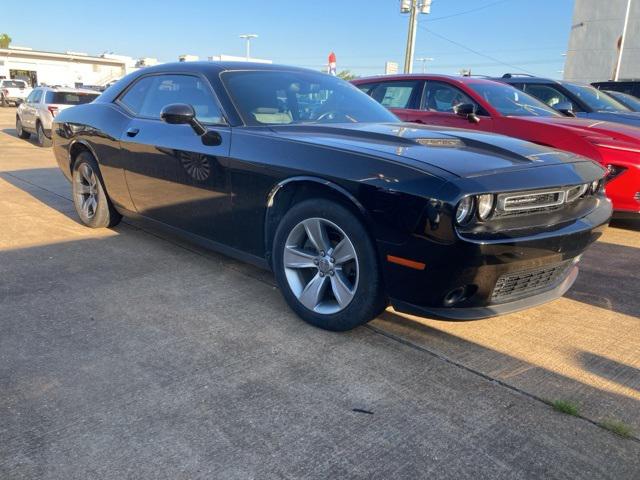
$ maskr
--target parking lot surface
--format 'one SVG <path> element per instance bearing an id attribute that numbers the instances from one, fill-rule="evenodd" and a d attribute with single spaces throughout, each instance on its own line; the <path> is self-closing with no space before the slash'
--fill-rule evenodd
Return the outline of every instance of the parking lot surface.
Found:
<path id="1" fill-rule="evenodd" d="M 567 297 L 531 310 L 483 321 L 452 323 L 401 315 L 389 310 L 369 325 L 340 335 L 309 327 L 288 310 L 268 273 L 201 249 L 171 235 L 127 221 L 112 230 L 90 230 L 79 224 L 70 199 L 70 187 L 55 165 L 52 152 L 15 137 L 13 108 L 0 108 L 0 479 L 64 478 L 550 478 L 638 478 L 640 474 L 640 232 L 636 223 L 617 223 L 583 258 L 581 275 Z M 622 438 L 596 424 L 617 419 L 633 429 L 632 438 Z M 547 402 L 566 400 L 578 405 L 579 418 L 555 412 Z"/>

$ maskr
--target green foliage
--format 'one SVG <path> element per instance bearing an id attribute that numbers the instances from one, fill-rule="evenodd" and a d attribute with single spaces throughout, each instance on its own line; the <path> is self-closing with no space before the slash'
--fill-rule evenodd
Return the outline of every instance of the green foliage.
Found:
<path id="1" fill-rule="evenodd" d="M 577 405 L 571 402 L 563 400 L 557 400 L 551 403 L 554 409 L 559 412 L 575 416 L 579 415 L 578 414 L 578 409 Z"/>
<path id="2" fill-rule="evenodd" d="M 337 77 L 338 77 L 344 80 L 349 81 L 354 79 L 358 77 L 358 76 L 352 73 L 348 70 L 343 70 L 337 73 Z"/>
<path id="3" fill-rule="evenodd" d="M 0 48 L 8 48 L 8 47 L 12 40 L 10 36 L 8 34 L 4 33 L 3 33 L 1 34 L 0 35 Z"/>
<path id="4" fill-rule="evenodd" d="M 631 428 L 627 425 L 620 421 L 614 420 L 605 420 L 600 423 L 600 426 L 622 437 L 627 438 L 632 437 L 632 432 Z"/>

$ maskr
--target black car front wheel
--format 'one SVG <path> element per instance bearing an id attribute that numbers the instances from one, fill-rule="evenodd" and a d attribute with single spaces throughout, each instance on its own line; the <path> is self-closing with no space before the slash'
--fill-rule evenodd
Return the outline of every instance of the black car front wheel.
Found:
<path id="1" fill-rule="evenodd" d="M 385 308 L 387 303 L 383 288 L 377 254 L 371 238 L 359 218 L 341 204 L 325 199 L 315 199 L 296 204 L 284 217 L 277 228 L 273 248 L 273 263 L 276 280 L 287 302 L 298 315 L 310 324 L 327 330 L 345 331 L 366 323 L 374 318 Z"/>
<path id="2" fill-rule="evenodd" d="M 77 158 L 73 168 L 72 185 L 74 206 L 82 222 L 89 227 L 95 228 L 112 227 L 119 223 L 121 219 L 121 215 L 114 209 L 105 192 L 99 173 L 98 164 L 89 152 L 81 152 Z"/>
<path id="3" fill-rule="evenodd" d="M 29 132 L 25 131 L 22 125 L 22 123 L 19 117 L 17 115 L 16 118 L 16 131 L 18 136 L 22 139 L 26 139 L 30 138 L 31 134 Z"/>

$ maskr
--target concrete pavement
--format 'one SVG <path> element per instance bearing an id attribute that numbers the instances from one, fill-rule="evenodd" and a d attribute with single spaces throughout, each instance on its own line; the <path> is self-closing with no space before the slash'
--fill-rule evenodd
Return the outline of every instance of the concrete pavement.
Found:
<path id="1" fill-rule="evenodd" d="M 287 309 L 269 274 L 196 247 L 170 235 L 127 222 L 112 230 L 90 230 L 79 224 L 69 198 L 69 186 L 55 167 L 51 152 L 14 137 L 12 109 L 0 109 L 0 478 L 546 478 L 637 478 L 640 474 L 640 442 L 617 436 L 593 424 L 608 416 L 636 426 L 639 405 L 638 304 L 637 255 L 640 233 L 632 228 L 613 229 L 585 260 L 581 278 L 569 297 L 527 312 L 479 322 L 451 323 L 402 316 L 388 310 L 370 326 L 340 335 L 308 327 Z M 556 413 L 542 400 L 569 399 L 579 403 L 584 419 Z"/>

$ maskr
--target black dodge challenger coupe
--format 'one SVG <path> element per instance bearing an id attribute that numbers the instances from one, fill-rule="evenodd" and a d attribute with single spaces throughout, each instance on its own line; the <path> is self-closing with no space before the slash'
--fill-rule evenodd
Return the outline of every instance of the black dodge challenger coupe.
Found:
<path id="1" fill-rule="evenodd" d="M 603 192 L 603 169 L 588 159 L 511 138 L 456 129 L 432 128 L 403 123 L 360 90 L 335 77 L 299 68 L 249 63 L 192 62 L 160 65 L 132 73 L 111 87 L 92 103 L 65 110 L 54 119 L 53 138 L 55 156 L 64 175 L 71 181 L 75 205 L 82 222 L 91 227 L 112 227 L 125 215 L 166 225 L 213 249 L 273 270 L 282 293 L 293 310 L 311 324 L 330 330 L 348 330 L 375 318 L 390 302 L 397 311 L 460 320 L 488 317 L 529 307 L 560 297 L 575 281 L 580 254 L 603 233 L 612 210 Z"/>

